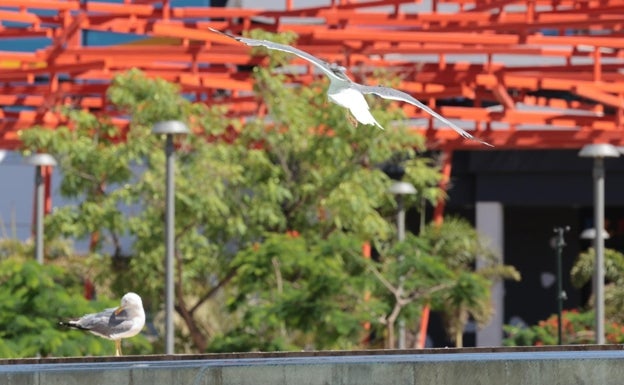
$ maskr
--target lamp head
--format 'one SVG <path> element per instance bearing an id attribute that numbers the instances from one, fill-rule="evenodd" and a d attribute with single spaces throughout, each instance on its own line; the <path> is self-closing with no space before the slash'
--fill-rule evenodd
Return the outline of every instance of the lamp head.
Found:
<path id="1" fill-rule="evenodd" d="M 619 157 L 620 153 L 615 146 L 607 143 L 601 143 L 599 144 L 588 144 L 583 147 L 578 154 L 580 157 L 595 158 L 615 157 Z"/>

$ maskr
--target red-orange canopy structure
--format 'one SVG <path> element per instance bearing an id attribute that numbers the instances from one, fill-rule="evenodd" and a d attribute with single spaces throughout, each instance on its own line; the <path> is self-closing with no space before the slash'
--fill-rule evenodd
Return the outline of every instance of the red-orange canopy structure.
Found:
<path id="1" fill-rule="evenodd" d="M 173 7 L 168 0 L 138 0 L 119 3 L 73 0 L 2 0 L 0 41 L 30 38 L 46 38 L 47 45 L 33 52 L 0 51 L 0 148 L 17 148 L 17 131 L 39 124 L 54 127 L 60 123 L 53 107 L 64 104 L 99 112 L 106 106 L 105 90 L 115 73 L 136 67 L 150 75 L 176 82 L 187 93 L 204 102 L 226 104 L 234 116 L 256 115 L 260 102 L 250 94 L 253 81 L 248 72 L 237 72 L 237 65 L 254 64 L 247 47 L 227 44 L 207 27 L 238 33 L 257 26 L 272 31 L 296 31 L 299 36 L 296 46 L 329 61 L 337 61 L 349 69 L 356 79 L 364 82 L 374 68 L 382 67 L 401 78 L 400 88 L 436 108 L 441 114 L 499 148 L 578 148 L 593 141 L 624 145 L 624 34 L 624 0 L 434 0 L 427 11 L 414 12 L 415 0 L 327 0 L 325 6 L 298 9 L 294 0 L 284 0 L 284 11 L 206 7 Z M 418 109 L 403 105 L 414 129 L 424 132 L 431 149 L 486 149 L 476 142 L 462 140 L 452 129 L 440 127 Z M 83 43 L 83 31 L 117 32 L 151 39 L 139 44 L 90 46 Z M 305 83 L 314 78 L 312 69 L 299 80 Z M 458 12 L 444 11 L 451 6 Z"/>

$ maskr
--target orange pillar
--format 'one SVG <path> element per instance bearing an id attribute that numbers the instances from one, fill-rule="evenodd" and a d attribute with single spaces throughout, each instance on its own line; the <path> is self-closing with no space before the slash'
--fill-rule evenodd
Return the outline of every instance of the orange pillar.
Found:
<path id="1" fill-rule="evenodd" d="M 44 180 L 45 187 L 44 210 L 44 214 L 49 214 L 52 209 L 51 187 L 52 171 L 52 166 L 42 166 L 42 172 Z"/>
<path id="2" fill-rule="evenodd" d="M 450 178 L 452 165 L 452 150 L 443 150 L 441 172 L 442 170 L 442 178 L 438 186 L 446 192 Z M 439 224 L 443 223 L 443 219 L 445 207 L 445 199 L 440 199 L 434 209 L 433 217 L 434 223 Z"/>

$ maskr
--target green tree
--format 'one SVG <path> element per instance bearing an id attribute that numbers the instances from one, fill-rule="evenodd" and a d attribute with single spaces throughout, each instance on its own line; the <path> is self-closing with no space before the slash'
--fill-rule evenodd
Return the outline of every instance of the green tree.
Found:
<path id="1" fill-rule="evenodd" d="M 458 347 L 463 346 L 463 332 L 470 317 L 480 325 L 486 324 L 490 318 L 493 310 L 491 300 L 491 286 L 496 280 L 505 279 L 520 280 L 520 273 L 512 266 L 502 264 L 499 256 L 494 253 L 479 235 L 474 227 L 465 219 L 450 216 L 444 218 L 442 224 L 430 223 L 423 232 L 422 236 L 429 245 L 431 254 L 441 259 L 446 266 L 454 273 L 453 283 L 437 298 L 437 303 L 433 302 L 433 307 L 441 312 L 445 320 L 446 328 L 448 334 Z"/>
<path id="2" fill-rule="evenodd" d="M 608 322 L 624 323 L 624 315 L 621 310 L 624 305 L 624 254 L 616 250 L 607 248 L 604 252 L 605 278 L 606 282 L 605 289 L 605 316 Z M 579 255 L 572 268 L 571 273 L 572 283 L 575 287 L 580 288 L 591 282 L 594 273 L 595 253 L 594 249 L 591 248 Z M 593 297 L 589 303 L 593 308 Z"/>
<path id="3" fill-rule="evenodd" d="M 39 129 L 24 131 L 22 138 L 26 152 L 44 150 L 55 155 L 63 176 L 60 191 L 64 196 L 77 200 L 78 204 L 59 208 L 47 218 L 46 237 L 67 237 L 91 240 L 91 258 L 96 274 L 91 278 L 105 288 L 109 287 L 115 292 L 134 290 L 141 294 L 149 314 L 157 316 L 162 304 L 164 185 L 164 157 L 161 138 L 151 134 L 151 126 L 158 121 L 172 119 L 192 119 L 201 132 L 177 143 L 181 166 L 178 170 L 176 206 L 178 212 L 176 257 L 181 268 L 176 278 L 176 308 L 186 326 L 193 344 L 202 352 L 206 345 L 206 337 L 198 325 L 194 313 L 222 284 L 219 279 L 228 279 L 228 272 L 218 267 L 227 260 L 216 256 L 226 255 L 227 242 L 245 226 L 242 219 L 228 214 L 229 206 L 222 200 L 228 192 L 226 184 L 240 180 L 241 168 L 232 157 L 235 153 L 227 148 L 225 141 L 212 144 L 205 143 L 207 136 L 223 132 L 228 121 L 222 119 L 220 110 L 188 102 L 174 85 L 158 79 L 148 79 L 139 71 L 130 71 L 115 78 L 108 94 L 112 105 L 112 114 L 130 114 L 133 119 L 128 127 L 114 125 L 111 118 L 100 118 L 83 111 L 64 110 L 69 124 L 54 131 Z M 123 251 L 121 241 L 125 236 L 134 241 L 133 249 Z M 217 279 L 215 285 L 204 284 Z M 184 296 L 191 290 L 194 296 Z"/>
<path id="4" fill-rule="evenodd" d="M 212 350 L 286 350 L 301 347 L 320 347 L 328 349 L 344 349 L 353 348 L 362 336 L 362 325 L 369 317 L 369 312 L 363 300 L 365 282 L 362 278 L 363 267 L 361 252 L 361 243 L 351 236 L 340 233 L 333 233 L 325 239 L 300 236 L 296 231 L 286 234 L 268 234 L 265 240 L 238 254 L 233 263 L 238 266 L 238 273 L 234 280 L 237 295 L 231 298 L 229 304 L 230 310 L 241 312 L 242 325 L 214 340 Z"/>
<path id="5" fill-rule="evenodd" d="M 271 212 L 278 215 L 280 226 L 268 228 L 280 240 L 278 248 L 274 237 L 264 233 L 261 239 L 266 239 L 256 251 L 253 247 L 237 257 L 234 264 L 238 269 L 233 306 L 241 315 L 246 331 L 234 330 L 216 341 L 222 350 L 226 341 L 240 347 L 234 335 L 250 333 L 267 337 L 258 345 L 245 347 L 259 349 L 292 347 L 341 348 L 357 346 L 361 338 L 363 321 L 376 317 L 379 302 L 375 299 L 364 301 L 369 275 L 360 252 L 363 241 L 394 239 L 394 225 L 387 219 L 394 211 L 395 200 L 386 192 L 391 182 L 378 166 L 400 154 L 407 172 L 407 178 L 427 187 L 420 190 L 430 200 L 441 196 L 437 185 L 440 175 L 435 167 L 416 153 L 422 146 L 421 138 L 410 134 L 400 126 L 383 132 L 373 127 L 353 127 L 345 116 L 345 110 L 328 102 L 325 93 L 327 83 L 325 79 L 306 88 L 285 87 L 289 82 L 289 77 L 270 68 L 256 67 L 257 91 L 267 105 L 271 116 L 268 129 L 266 121 L 257 121 L 245 127 L 236 143 L 251 149 L 258 141 L 263 145 L 256 156 L 262 157 L 284 193 Z M 381 122 L 397 118 L 399 111 L 389 108 L 374 111 Z M 310 288 L 319 279 L 335 281 L 322 287 L 325 291 L 315 293 L 314 300 L 308 297 Z M 306 272 L 295 276 L 298 281 L 292 282 L 276 265 Z M 287 62 L 288 56 L 271 53 L 272 65 L 281 65 Z M 329 255 L 322 253 L 328 246 L 335 243 L 349 246 Z M 283 239 L 283 232 L 296 230 L 302 239 Z M 343 266 L 340 274 L 332 274 L 332 266 Z M 284 304 L 289 304 L 289 310 L 303 314 L 298 316 L 284 310 Z M 332 322 L 324 322 L 321 313 L 327 315 Z M 285 262 L 282 258 L 296 258 L 293 262 Z M 341 311 L 332 311 L 333 306 L 340 306 Z M 307 270 L 308 265 L 321 270 Z M 254 282 L 241 287 L 240 282 Z M 327 269 L 325 277 L 319 273 Z"/>
<path id="6" fill-rule="evenodd" d="M 24 131 L 22 137 L 26 152 L 44 150 L 57 156 L 62 174 L 61 192 L 79 204 L 56 210 L 46 221 L 48 237 L 91 238 L 94 271 L 110 273 L 94 275 L 94 280 L 116 292 L 134 290 L 140 293 L 149 312 L 157 321 L 162 306 L 164 238 L 164 157 L 162 139 L 150 134 L 153 123 L 171 118 L 187 121 L 194 134 L 176 140 L 176 311 L 185 327 L 178 337 L 178 348 L 204 352 L 214 338 L 212 349 L 299 347 L 310 344 L 317 348 L 357 345 L 355 328 L 362 320 L 367 304 L 362 304 L 366 268 L 355 268 L 354 259 L 364 241 L 394 239 L 394 226 L 388 219 L 396 204 L 387 191 L 391 182 L 378 166 L 400 153 L 404 160 L 408 180 L 424 187 L 413 202 L 441 197 L 437 184 L 439 173 L 432 163 L 417 154 L 423 147 L 422 138 L 399 126 L 383 131 L 371 126 L 354 127 L 345 116 L 345 109 L 327 102 L 325 78 L 307 87 L 294 87 L 288 74 L 274 68 L 287 64 L 288 56 L 271 53 L 270 66 L 253 68 L 258 96 L 267 104 L 269 115 L 243 123 L 228 119 L 224 109 L 187 101 L 176 86 L 158 79 L 148 79 L 138 70 L 116 76 L 108 92 L 110 117 L 97 117 L 84 111 L 64 111 L 69 123 L 55 131 L 36 129 Z M 382 124 L 401 118 L 403 112 L 390 103 L 376 98 L 372 111 Z M 127 127 L 112 124 L 116 114 L 132 117 Z M 293 316 L 303 300 L 311 302 L 303 317 Z M 129 237 L 133 242 L 132 250 L 122 250 L 121 238 Z M 256 268 L 265 272 L 257 282 L 250 283 Z M 322 313 L 331 318 L 324 322 L 310 324 Z M 264 326 L 265 315 L 282 318 Z M 295 230 L 301 237 L 290 239 L 284 235 Z M 282 276 L 279 290 L 276 271 Z M 306 290 L 316 293 L 313 302 Z M 336 266 L 350 267 L 341 272 Z M 226 303 L 232 312 L 223 311 Z M 273 248 L 283 254 L 277 257 Z"/>
<path id="7" fill-rule="evenodd" d="M 368 267 L 376 279 L 378 284 L 374 293 L 379 302 L 377 309 L 380 313 L 376 320 L 385 330 L 385 347 L 391 349 L 396 348 L 396 334 L 395 329 L 397 320 L 401 319 L 410 324 L 414 323 L 419 315 L 421 307 L 450 286 L 453 278 L 453 272 L 445 265 L 444 261 L 432 255 L 430 248 L 425 239 L 410 234 L 405 241 L 399 242 L 377 243 L 380 255 L 378 262 L 371 261 Z"/>

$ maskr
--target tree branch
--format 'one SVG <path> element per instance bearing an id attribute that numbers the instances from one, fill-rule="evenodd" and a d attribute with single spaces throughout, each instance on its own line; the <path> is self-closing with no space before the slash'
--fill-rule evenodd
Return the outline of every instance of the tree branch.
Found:
<path id="1" fill-rule="evenodd" d="M 368 267 L 369 269 L 375 276 L 390 292 L 396 296 L 398 291 L 398 288 L 394 287 L 375 267 L 369 265 Z"/>
<path id="2" fill-rule="evenodd" d="M 405 297 L 405 299 L 408 303 L 413 301 L 419 297 L 426 295 L 429 295 L 441 290 L 448 289 L 446 288 L 452 287 L 452 283 L 446 283 L 444 284 L 440 284 L 432 287 L 425 290 L 415 290 L 409 293 L 409 295 Z"/>
<path id="3" fill-rule="evenodd" d="M 234 278 L 237 273 L 237 268 L 233 268 L 233 269 L 229 271 L 227 275 L 222 279 L 197 301 L 196 304 L 188 311 L 192 314 L 206 301 L 212 297 L 216 292 L 228 283 Z"/>

